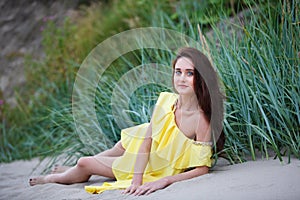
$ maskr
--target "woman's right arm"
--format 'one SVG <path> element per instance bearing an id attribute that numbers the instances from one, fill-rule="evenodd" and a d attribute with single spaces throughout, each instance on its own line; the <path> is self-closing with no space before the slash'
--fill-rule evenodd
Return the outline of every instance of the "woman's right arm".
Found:
<path id="1" fill-rule="evenodd" d="M 139 149 L 138 154 L 136 158 L 134 169 L 134 174 L 132 180 L 131 186 L 124 190 L 123 193 L 126 194 L 124 193 L 132 194 L 136 192 L 139 187 L 143 184 L 143 175 L 146 167 L 149 160 L 149 156 L 151 151 L 152 141 L 152 119 L 155 114 L 158 110 L 156 109 L 160 109 L 156 106 L 159 105 L 159 99 L 160 99 L 162 95 L 160 95 L 154 108 L 152 116 L 146 133 L 143 141 Z"/>
<path id="2" fill-rule="evenodd" d="M 138 154 L 136 157 L 136 159 L 134 169 L 134 173 L 132 181 L 131 186 L 126 189 L 123 193 L 126 193 L 131 194 L 135 192 L 137 188 L 143 184 L 143 175 L 149 159 L 149 155 L 151 150 L 152 139 L 151 134 L 152 136 L 152 124 L 151 121 L 147 130 L 146 135 L 139 149 Z"/>

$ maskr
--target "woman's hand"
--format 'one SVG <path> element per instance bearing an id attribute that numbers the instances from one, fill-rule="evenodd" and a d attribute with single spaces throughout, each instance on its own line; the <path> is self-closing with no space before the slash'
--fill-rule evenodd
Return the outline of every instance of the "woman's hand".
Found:
<path id="1" fill-rule="evenodd" d="M 169 184 L 167 180 L 168 179 L 163 178 L 156 181 L 152 182 L 150 182 L 146 183 L 137 187 L 135 186 L 137 185 L 132 185 L 126 189 L 123 193 L 124 194 L 129 193 L 127 194 L 140 195 L 147 195 L 151 193 L 156 191 L 157 190 L 162 189 L 168 186 Z"/>
<path id="2" fill-rule="evenodd" d="M 142 185 L 143 179 L 143 173 L 138 173 L 134 174 L 134 175 L 130 186 L 123 191 L 122 194 L 131 194 L 135 193 L 138 188 Z"/>
<path id="3" fill-rule="evenodd" d="M 141 185 L 139 184 L 131 184 L 130 186 L 123 191 L 122 190 L 122 194 L 134 194 Z"/>

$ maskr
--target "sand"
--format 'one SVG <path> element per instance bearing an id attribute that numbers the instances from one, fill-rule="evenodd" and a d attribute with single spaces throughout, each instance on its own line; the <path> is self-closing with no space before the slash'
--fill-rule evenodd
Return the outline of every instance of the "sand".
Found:
<path id="1" fill-rule="evenodd" d="M 282 163 L 278 160 L 271 159 L 267 160 L 249 161 L 241 164 L 229 165 L 223 160 L 208 174 L 192 179 L 172 184 L 168 187 L 146 196 L 134 196 L 121 194 L 120 190 L 108 191 L 98 195 L 84 192 L 84 185 L 99 185 L 104 181 L 109 180 L 99 176 L 93 176 L 90 181 L 86 183 L 69 185 L 49 184 L 33 186 L 29 186 L 28 181 L 29 178 L 40 173 L 43 169 L 44 165 L 40 165 L 32 174 L 32 170 L 39 164 L 39 159 L 34 159 L 30 161 L 18 161 L 6 164 L 0 164 L 0 199 L 7 200 L 21 199 L 24 200 L 33 200 L 37 199 L 48 200 L 68 200 L 119 199 L 138 199 L 165 200 L 172 199 L 197 200 L 201 199 L 206 200 L 214 200 L 218 199 L 227 200 L 233 200 L 237 199 L 250 200 L 300 200 L 300 160 L 296 159 L 292 159 L 289 165 L 286 160 Z"/>

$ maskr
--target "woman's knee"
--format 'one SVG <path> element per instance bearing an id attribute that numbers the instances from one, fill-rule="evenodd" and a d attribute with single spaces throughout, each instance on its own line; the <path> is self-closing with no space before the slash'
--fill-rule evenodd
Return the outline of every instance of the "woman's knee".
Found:
<path id="1" fill-rule="evenodd" d="M 82 168 L 89 166 L 91 161 L 91 159 L 94 159 L 91 157 L 82 157 L 78 159 L 77 164 L 78 167 L 84 167 Z"/>

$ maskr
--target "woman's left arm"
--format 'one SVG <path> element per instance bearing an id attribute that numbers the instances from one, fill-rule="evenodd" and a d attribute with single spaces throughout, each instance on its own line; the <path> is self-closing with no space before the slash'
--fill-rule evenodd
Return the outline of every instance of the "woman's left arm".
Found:
<path id="1" fill-rule="evenodd" d="M 200 166 L 188 171 L 178 174 L 171 176 L 169 176 L 165 177 L 153 182 L 149 182 L 142 185 L 135 191 L 134 195 L 147 195 L 157 190 L 162 189 L 176 182 L 185 180 L 193 178 L 198 176 L 203 175 L 208 173 L 209 169 L 207 166 Z"/>

